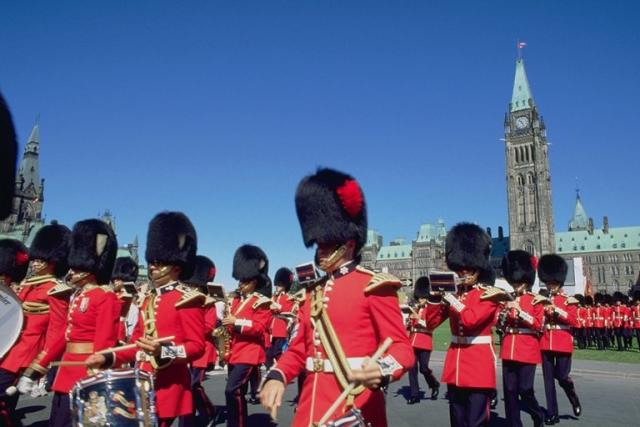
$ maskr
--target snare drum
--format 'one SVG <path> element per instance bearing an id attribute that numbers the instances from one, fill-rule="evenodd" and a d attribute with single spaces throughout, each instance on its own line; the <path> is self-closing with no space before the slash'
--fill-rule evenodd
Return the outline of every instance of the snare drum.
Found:
<path id="1" fill-rule="evenodd" d="M 323 425 L 322 427 L 371 427 L 371 424 L 365 421 L 359 409 L 352 409 L 340 417 Z"/>
<path id="2" fill-rule="evenodd" d="M 71 392 L 71 401 L 73 425 L 79 427 L 96 427 L 100 426 L 123 427 L 152 427 L 157 426 L 153 380 L 151 375 L 138 369 L 115 369 L 100 372 L 96 375 L 78 381 Z"/>

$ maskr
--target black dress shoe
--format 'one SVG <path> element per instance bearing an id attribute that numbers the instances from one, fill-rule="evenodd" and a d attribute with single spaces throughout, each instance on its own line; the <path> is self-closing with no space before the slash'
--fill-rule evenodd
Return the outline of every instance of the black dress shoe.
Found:
<path id="1" fill-rule="evenodd" d="M 582 410 L 579 401 L 577 401 L 576 404 L 572 405 L 574 415 L 578 418 L 581 414 Z"/>
<path id="2" fill-rule="evenodd" d="M 545 425 L 554 425 L 558 423 L 559 423 L 559 417 L 558 415 L 554 415 L 556 416 L 548 417 L 545 421 Z"/>
<path id="3" fill-rule="evenodd" d="M 411 397 L 407 402 L 408 405 L 412 405 L 420 402 L 420 399 L 417 397 Z"/>
<path id="4" fill-rule="evenodd" d="M 253 396 L 248 400 L 248 402 L 249 404 L 256 405 L 260 403 L 260 402 L 257 397 Z"/>
<path id="5" fill-rule="evenodd" d="M 437 400 L 439 393 L 440 384 L 438 382 L 438 384 L 434 386 L 431 390 L 431 396 L 430 396 L 432 400 Z"/>
<path id="6" fill-rule="evenodd" d="M 492 397 L 490 400 L 490 409 L 495 409 L 497 407 L 498 401 L 497 397 Z"/>

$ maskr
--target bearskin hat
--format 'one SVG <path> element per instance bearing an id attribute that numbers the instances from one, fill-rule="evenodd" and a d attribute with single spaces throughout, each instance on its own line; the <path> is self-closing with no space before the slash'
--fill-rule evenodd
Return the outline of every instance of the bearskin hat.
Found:
<path id="1" fill-rule="evenodd" d="M 495 280 L 495 274 L 490 264 L 489 258 L 491 251 L 491 238 L 485 231 L 475 224 L 467 223 L 459 223 L 452 228 L 447 235 L 445 247 L 446 255 L 446 263 L 449 269 L 453 271 L 459 271 L 466 268 L 479 270 L 479 282 L 492 285 Z"/>
<path id="2" fill-rule="evenodd" d="M 431 285 L 430 280 L 428 276 L 420 276 L 416 281 L 414 285 L 414 299 L 417 300 L 421 298 L 429 298 L 431 290 Z"/>
<path id="3" fill-rule="evenodd" d="M 196 232 L 191 222 L 187 216 L 180 212 L 165 212 L 158 213 L 150 222 L 148 230 L 145 257 L 148 263 L 159 263 L 180 266 L 182 270 L 180 276 L 181 280 L 190 277 L 193 273 L 197 248 L 197 237 Z"/>
<path id="4" fill-rule="evenodd" d="M 184 282 L 190 285 L 206 289 L 207 284 L 215 280 L 216 270 L 214 262 L 206 256 L 197 255 L 195 259 L 195 265 L 191 277 L 183 279 Z"/>
<path id="5" fill-rule="evenodd" d="M 9 277 L 12 282 L 17 283 L 21 282 L 25 278 L 29 264 L 29 257 L 27 248 L 18 240 L 10 239 L 0 240 L 0 275 L 5 275 Z"/>
<path id="6" fill-rule="evenodd" d="M 6 102 L 0 93 L 0 220 L 6 218 L 11 213 L 15 183 L 17 152 L 17 146 L 16 135 L 10 111 Z"/>
<path id="7" fill-rule="evenodd" d="M 580 294 L 575 294 L 574 297 L 578 301 L 580 305 L 585 305 L 585 299 L 584 295 Z"/>
<path id="8" fill-rule="evenodd" d="M 315 243 L 344 243 L 352 239 L 356 242 L 355 252 L 358 253 L 366 242 L 367 232 L 367 215 L 364 195 L 357 181 L 349 175 L 332 169 L 323 168 L 318 170 L 314 175 L 310 175 L 302 179 L 297 188 L 295 198 L 296 209 L 298 218 L 302 231 L 304 244 L 309 248 Z"/>
<path id="9" fill-rule="evenodd" d="M 609 294 L 604 294 L 603 299 L 603 303 L 608 305 L 612 305 L 613 301 L 613 296 Z"/>
<path id="10" fill-rule="evenodd" d="M 602 293 L 598 292 L 594 294 L 594 302 L 597 304 L 603 304 L 604 302 L 604 296 Z"/>
<path id="11" fill-rule="evenodd" d="M 29 249 L 29 256 L 31 260 L 40 259 L 55 264 L 55 277 L 63 277 L 68 271 L 67 259 L 70 248 L 71 232 L 67 227 L 56 222 L 50 224 L 43 227 L 37 232 Z"/>
<path id="12" fill-rule="evenodd" d="M 129 256 L 119 257 L 115 260 L 115 263 L 112 275 L 112 280 L 120 279 L 124 282 L 136 282 L 138 275 L 138 266 L 136 262 Z"/>
<path id="13" fill-rule="evenodd" d="M 516 284 L 525 283 L 530 290 L 533 285 L 535 280 L 536 273 L 531 254 L 522 250 L 511 250 L 503 257 L 502 264 L 502 269 L 504 277 L 510 285 Z"/>
<path id="14" fill-rule="evenodd" d="M 566 261 L 560 256 L 556 254 L 546 254 L 540 258 L 538 266 L 538 274 L 541 281 L 545 283 L 557 283 L 561 286 L 563 286 L 567 275 L 568 269 Z"/>
<path id="15" fill-rule="evenodd" d="M 637 291 L 634 291 L 632 296 L 632 300 L 634 303 L 638 301 L 640 301 L 640 290 L 635 290 Z"/>
<path id="16" fill-rule="evenodd" d="M 273 294 L 272 283 L 271 279 L 267 276 L 264 280 L 264 284 L 260 285 L 260 279 L 258 285 L 258 286 L 255 291 L 263 295 L 268 298 L 272 298 Z"/>
<path id="17" fill-rule="evenodd" d="M 584 297 L 584 302 L 586 306 L 592 306 L 594 303 L 593 296 L 589 295 L 588 295 Z"/>
<path id="18" fill-rule="evenodd" d="M 71 245 L 68 260 L 69 268 L 79 271 L 93 273 L 96 277 L 98 284 L 108 284 L 110 280 L 114 265 L 117 251 L 117 241 L 114 233 L 110 225 L 99 219 L 88 219 L 76 223 L 73 228 L 71 236 Z"/>
<path id="19" fill-rule="evenodd" d="M 289 269 L 285 267 L 281 267 L 275 274 L 274 279 L 275 286 L 282 286 L 285 288 L 285 292 L 289 292 L 294 279 L 293 272 Z"/>
<path id="20" fill-rule="evenodd" d="M 541 288 L 539 291 L 540 296 L 549 297 L 549 290 L 546 288 Z"/>
<path id="21" fill-rule="evenodd" d="M 624 294 L 622 292 L 616 291 L 613 295 L 613 301 L 616 302 L 620 301 L 621 302 L 625 302 L 626 299 Z"/>
<path id="22" fill-rule="evenodd" d="M 256 292 L 264 293 L 266 287 L 271 287 L 271 281 L 268 276 L 268 272 L 269 264 L 268 259 L 264 251 L 260 248 L 253 245 L 245 244 L 237 249 L 234 255 L 232 277 L 241 282 L 257 279 Z"/>

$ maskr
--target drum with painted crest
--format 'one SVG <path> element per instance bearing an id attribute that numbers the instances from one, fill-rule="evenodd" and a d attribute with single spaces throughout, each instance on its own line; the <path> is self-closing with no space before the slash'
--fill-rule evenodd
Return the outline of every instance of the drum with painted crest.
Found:
<path id="1" fill-rule="evenodd" d="M 95 375 L 78 381 L 71 392 L 71 400 L 73 425 L 79 427 L 98 427 L 102 426 L 119 427 L 156 427 L 157 423 L 153 376 L 139 369 L 114 369 L 102 371 Z"/>
<path id="2" fill-rule="evenodd" d="M 22 330 L 24 319 L 22 307 L 22 303 L 15 293 L 6 285 L 0 283 L 0 325 L 3 325 L 0 329 L 0 360 L 10 350 L 17 340 Z"/>
<path id="3" fill-rule="evenodd" d="M 340 417 L 323 425 L 322 427 L 371 427 L 371 423 L 366 422 L 362 416 L 361 411 L 355 408 L 350 410 L 344 414 Z"/>

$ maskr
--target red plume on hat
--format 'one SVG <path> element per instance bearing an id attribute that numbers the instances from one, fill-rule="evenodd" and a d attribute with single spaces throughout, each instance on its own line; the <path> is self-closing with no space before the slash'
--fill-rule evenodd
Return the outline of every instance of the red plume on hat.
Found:
<path id="1" fill-rule="evenodd" d="M 367 219 L 366 204 L 363 192 L 359 184 L 352 176 L 335 170 L 324 168 L 317 171 L 314 175 L 310 175 L 302 179 L 298 186 L 295 197 L 296 209 L 302 232 L 305 245 L 309 247 L 316 243 L 344 243 L 352 239 L 356 241 L 356 252 L 366 243 L 367 225 Z"/>
<path id="2" fill-rule="evenodd" d="M 16 283 L 22 281 L 26 275 L 29 263 L 28 264 L 29 258 L 27 249 L 20 241 L 12 239 L 4 239 L 0 241 L 0 275 L 5 275 L 10 277 L 11 281 Z"/>

